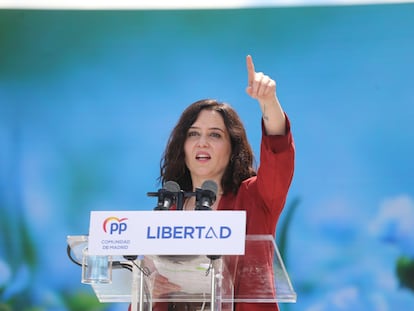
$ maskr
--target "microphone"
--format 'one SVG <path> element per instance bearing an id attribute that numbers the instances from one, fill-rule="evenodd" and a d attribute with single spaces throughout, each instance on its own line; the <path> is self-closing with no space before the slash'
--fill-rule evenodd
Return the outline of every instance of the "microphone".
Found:
<path id="1" fill-rule="evenodd" d="M 157 194 L 152 192 L 147 193 L 148 196 L 157 196 L 158 200 L 157 207 L 154 208 L 154 210 L 169 210 L 171 206 L 175 203 L 177 194 L 181 191 L 179 184 L 173 181 L 167 181 L 166 183 L 165 181 L 163 188 L 158 190 Z"/>
<path id="2" fill-rule="evenodd" d="M 196 205 L 195 210 L 212 210 L 211 206 L 213 205 L 216 200 L 216 195 L 218 190 L 218 186 L 217 185 L 214 181 L 210 180 L 205 180 L 207 181 L 204 181 L 201 187 L 196 189 Z"/>
<path id="3" fill-rule="evenodd" d="M 216 200 L 216 195 L 218 190 L 218 186 L 217 185 L 214 181 L 211 180 L 207 180 L 202 184 L 201 189 L 197 188 L 196 191 L 196 206 L 195 210 L 212 210 L 211 206 L 213 205 Z M 207 259 L 208 258 L 212 261 L 219 259 L 222 255 L 207 255 Z"/>

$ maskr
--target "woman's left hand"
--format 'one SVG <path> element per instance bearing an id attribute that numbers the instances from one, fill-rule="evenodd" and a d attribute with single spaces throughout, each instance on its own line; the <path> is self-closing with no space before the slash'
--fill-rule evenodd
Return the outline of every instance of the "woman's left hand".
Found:
<path id="1" fill-rule="evenodd" d="M 248 75 L 248 85 L 246 89 L 247 94 L 253 98 L 261 101 L 276 100 L 276 82 L 267 75 L 262 72 L 256 72 L 255 69 L 252 57 L 249 54 L 246 58 L 247 71 Z"/>
<path id="2" fill-rule="evenodd" d="M 247 94 L 258 101 L 262 112 L 262 117 L 264 122 L 265 130 L 268 135 L 284 135 L 286 131 L 286 121 L 284 113 L 276 94 L 276 82 L 268 76 L 261 72 L 256 72 L 252 58 L 249 54 L 246 58 L 247 71 L 248 75 L 248 85 L 246 89 Z"/>

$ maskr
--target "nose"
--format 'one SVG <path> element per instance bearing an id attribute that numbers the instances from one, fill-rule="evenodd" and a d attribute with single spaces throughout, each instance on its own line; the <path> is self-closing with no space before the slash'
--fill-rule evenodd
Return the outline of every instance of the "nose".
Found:
<path id="1" fill-rule="evenodd" d="M 209 146 L 208 145 L 208 139 L 206 135 L 200 135 L 198 142 L 198 146 L 203 147 Z"/>

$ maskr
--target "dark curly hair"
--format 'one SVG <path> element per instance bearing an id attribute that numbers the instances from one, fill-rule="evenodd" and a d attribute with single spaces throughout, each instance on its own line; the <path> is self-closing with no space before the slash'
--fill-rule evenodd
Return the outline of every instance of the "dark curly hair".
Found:
<path id="1" fill-rule="evenodd" d="M 194 124 L 202 110 L 214 110 L 220 113 L 223 118 L 226 127 L 230 137 L 231 147 L 231 153 L 230 160 L 221 181 L 221 184 L 224 194 L 231 192 L 237 193 L 239 187 L 243 180 L 256 175 L 256 171 L 253 167 L 254 163 L 254 156 L 246 134 L 245 129 L 237 113 L 229 104 L 210 99 L 204 99 L 193 103 L 185 109 L 173 130 L 168 140 L 167 145 L 161 160 L 159 181 L 163 184 L 169 180 L 177 182 L 183 191 L 193 191 L 193 186 L 190 173 L 185 163 L 184 145 L 189 128 Z"/>

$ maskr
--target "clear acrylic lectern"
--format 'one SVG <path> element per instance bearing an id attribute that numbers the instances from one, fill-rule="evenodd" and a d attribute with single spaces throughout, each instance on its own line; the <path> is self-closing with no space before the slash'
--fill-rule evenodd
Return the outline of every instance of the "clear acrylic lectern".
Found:
<path id="1" fill-rule="evenodd" d="M 274 239 L 272 235 L 246 235 L 245 255 L 218 256 L 211 260 L 211 256 L 197 255 L 155 256 L 140 256 L 136 258 L 125 258 L 121 256 L 108 256 L 106 262 L 111 263 L 107 266 L 112 272 L 110 281 L 101 282 L 99 278 L 85 282 L 90 284 L 100 302 L 130 302 L 133 310 L 152 310 L 154 306 L 170 303 L 178 303 L 199 304 L 199 310 L 232 311 L 234 303 L 269 303 L 296 302 L 296 295 Z M 88 246 L 88 236 L 68 236 L 67 240 L 71 258 L 80 265 L 84 262 L 85 250 Z"/>

